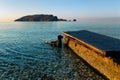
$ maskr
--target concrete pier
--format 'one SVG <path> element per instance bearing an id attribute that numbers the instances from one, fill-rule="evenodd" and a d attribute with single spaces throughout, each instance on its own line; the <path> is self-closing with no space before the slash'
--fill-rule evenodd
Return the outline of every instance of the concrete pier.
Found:
<path id="1" fill-rule="evenodd" d="M 65 44 L 73 50 L 76 54 L 82 58 L 93 67 L 101 73 L 111 80 L 120 80 L 120 66 L 119 62 L 120 54 L 120 40 L 115 38 L 110 37 L 105 35 L 100 34 L 85 30 L 80 30 L 82 31 L 73 31 L 63 32 L 64 37 L 65 36 L 64 40 L 64 44 Z"/>

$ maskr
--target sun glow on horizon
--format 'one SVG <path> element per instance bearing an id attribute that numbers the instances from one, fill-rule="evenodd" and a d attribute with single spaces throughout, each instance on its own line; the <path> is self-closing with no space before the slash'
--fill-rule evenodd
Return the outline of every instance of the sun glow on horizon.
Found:
<path id="1" fill-rule="evenodd" d="M 13 18 L 0 18 L 0 22 L 14 22 L 15 19 Z"/>

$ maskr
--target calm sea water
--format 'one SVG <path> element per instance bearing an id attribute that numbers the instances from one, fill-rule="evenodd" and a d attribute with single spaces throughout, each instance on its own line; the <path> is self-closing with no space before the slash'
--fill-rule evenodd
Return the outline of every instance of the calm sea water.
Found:
<path id="1" fill-rule="evenodd" d="M 73 79 L 77 80 L 81 78 L 81 79 L 85 79 L 89 78 L 92 79 L 96 79 L 96 75 L 98 79 L 102 79 L 102 77 L 93 70 L 89 69 L 89 66 L 85 69 L 89 71 L 84 71 L 81 73 L 82 72 L 77 69 L 82 69 L 86 67 L 86 65 L 75 55 L 74 54 L 70 49 L 66 48 L 59 49 L 51 46 L 45 43 L 47 41 L 51 41 L 56 40 L 56 36 L 60 34 L 64 31 L 69 31 L 84 30 L 88 30 L 103 34 L 114 37 L 120 39 L 120 23 L 118 22 L 13 22 L 9 23 L 0 23 L 0 79 L 7 80 L 5 79 L 11 80 L 15 80 L 19 79 L 19 80 L 23 79 L 34 80 L 32 79 L 40 80 L 44 77 L 49 78 L 53 78 L 57 80 L 64 80 L 62 79 L 69 80 L 73 80 Z M 79 68 L 82 66 L 83 64 L 83 68 Z M 90 76 L 89 75 L 89 74 L 94 74 Z M 78 64 L 80 65 L 75 65 Z"/>

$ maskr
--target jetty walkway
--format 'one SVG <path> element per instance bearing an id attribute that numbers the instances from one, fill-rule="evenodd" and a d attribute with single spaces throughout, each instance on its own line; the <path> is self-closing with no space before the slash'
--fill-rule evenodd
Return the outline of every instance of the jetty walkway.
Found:
<path id="1" fill-rule="evenodd" d="M 114 38 L 104 35 L 89 31 L 85 30 L 80 30 L 82 31 L 71 31 L 63 32 L 64 37 L 65 36 L 64 40 L 64 44 L 65 44 L 73 50 L 76 54 L 82 58 L 89 64 L 94 68 L 111 80 L 120 80 L 120 66 L 119 62 L 120 54 L 120 40 L 115 38 Z M 116 59 L 116 63 L 115 61 Z"/>

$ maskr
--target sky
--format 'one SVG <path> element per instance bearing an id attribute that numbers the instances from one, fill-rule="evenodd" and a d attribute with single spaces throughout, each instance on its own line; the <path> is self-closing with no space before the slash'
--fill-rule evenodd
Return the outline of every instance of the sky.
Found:
<path id="1" fill-rule="evenodd" d="M 52 14 L 59 17 L 59 18 L 72 19 L 74 18 L 79 19 L 96 18 L 106 18 L 110 17 L 112 18 L 116 18 L 120 17 L 120 0 L 0 0 L 0 22 L 14 21 L 16 19 L 26 15 L 43 14 Z"/>

